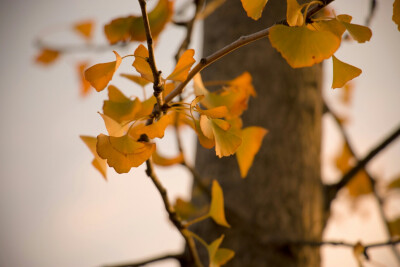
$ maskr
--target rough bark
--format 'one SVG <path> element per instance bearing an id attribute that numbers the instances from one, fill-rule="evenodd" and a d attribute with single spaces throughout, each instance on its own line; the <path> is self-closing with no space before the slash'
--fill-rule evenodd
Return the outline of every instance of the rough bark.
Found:
<path id="1" fill-rule="evenodd" d="M 202 176 L 211 179 L 217 179 L 223 188 L 227 207 L 227 219 L 232 228 L 226 230 L 209 221 L 194 225 L 192 229 L 208 242 L 215 240 L 222 233 L 226 234 L 222 247 L 233 249 L 236 253 L 235 258 L 226 266 L 319 266 L 320 260 L 319 249 L 284 245 L 286 240 L 320 240 L 323 228 L 322 204 L 322 186 L 320 178 L 320 151 L 322 106 L 321 91 L 321 66 L 293 70 L 270 45 L 268 40 L 264 39 L 234 52 L 202 72 L 204 80 L 230 80 L 245 71 L 251 72 L 258 97 L 250 101 L 248 110 L 243 116 L 244 126 L 258 125 L 266 127 L 269 131 L 246 179 L 241 179 L 235 157 L 217 159 L 214 149 L 208 150 L 198 146 L 196 167 Z M 286 8 L 283 0 L 269 0 L 262 18 L 256 22 L 246 16 L 239 0 L 228 0 L 222 7 L 204 21 L 204 55 L 208 55 L 243 35 L 271 26 L 274 22 L 284 18 Z M 198 203 L 205 201 L 197 194 L 193 194 L 194 201 Z M 206 253 L 201 253 L 203 260 L 207 263 Z"/>

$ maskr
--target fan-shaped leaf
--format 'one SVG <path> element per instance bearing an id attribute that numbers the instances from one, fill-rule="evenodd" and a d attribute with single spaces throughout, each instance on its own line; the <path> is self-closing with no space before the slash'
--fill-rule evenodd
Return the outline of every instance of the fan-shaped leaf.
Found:
<path id="1" fill-rule="evenodd" d="M 36 56 L 35 61 L 42 64 L 47 65 L 54 62 L 59 56 L 60 54 L 60 52 L 56 50 L 46 49 L 42 49 L 39 54 Z"/>
<path id="2" fill-rule="evenodd" d="M 97 139 L 96 137 L 86 136 L 80 136 L 81 140 L 85 143 L 90 150 L 94 156 L 94 158 L 92 162 L 92 164 L 102 175 L 105 180 L 107 180 L 107 167 L 106 160 L 102 159 L 98 154 L 96 149 Z"/>
<path id="3" fill-rule="evenodd" d="M 224 203 L 223 192 L 219 184 L 216 180 L 213 180 L 212 187 L 212 196 L 209 214 L 212 219 L 218 224 L 222 226 L 229 227 L 231 227 L 230 226 L 226 220 L 224 210 Z"/>
<path id="4" fill-rule="evenodd" d="M 291 26 L 302 26 L 304 22 L 303 15 L 301 11 L 302 8 L 301 7 L 296 0 L 287 0 L 287 11 L 286 16 L 288 25 Z"/>
<path id="5" fill-rule="evenodd" d="M 343 62 L 339 60 L 334 56 L 332 56 L 333 66 L 333 77 L 332 88 L 340 88 L 342 87 L 349 81 L 360 75 L 362 72 L 362 70 L 349 64 Z"/>
<path id="6" fill-rule="evenodd" d="M 176 66 L 172 73 L 167 77 L 167 80 L 170 80 L 184 82 L 187 77 L 190 70 L 190 69 L 195 62 L 194 58 L 193 57 L 195 52 L 193 49 L 189 49 L 184 52 L 178 61 L 177 65 Z"/>
<path id="7" fill-rule="evenodd" d="M 257 20 L 262 16 L 262 12 L 268 0 L 241 0 L 243 7 L 246 12 L 248 16 L 255 20 Z"/>
<path id="8" fill-rule="evenodd" d="M 156 151 L 155 151 L 152 156 L 152 157 L 154 164 L 165 167 L 173 165 L 182 163 L 184 160 L 183 154 L 181 152 L 178 156 L 170 158 L 167 158 L 161 155 Z"/>
<path id="9" fill-rule="evenodd" d="M 141 76 L 141 77 L 151 82 L 155 82 L 154 81 L 153 73 L 149 64 L 147 60 L 149 56 L 149 54 L 147 48 L 141 44 L 140 44 L 138 48 L 136 49 L 134 53 L 135 59 L 132 65 L 134 66 L 138 73 L 139 72 Z"/>
<path id="10" fill-rule="evenodd" d="M 93 23 L 94 25 L 93 21 L 83 21 L 85 22 L 80 22 L 74 25 L 74 30 L 87 40 L 90 40 L 92 37 Z"/>

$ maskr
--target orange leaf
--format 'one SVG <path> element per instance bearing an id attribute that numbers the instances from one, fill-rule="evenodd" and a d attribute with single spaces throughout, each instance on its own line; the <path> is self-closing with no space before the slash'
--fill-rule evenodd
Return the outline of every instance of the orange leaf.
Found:
<path id="1" fill-rule="evenodd" d="M 93 21 L 85 21 L 83 22 L 82 22 L 75 24 L 73 28 L 82 36 L 87 40 L 90 40 L 92 37 L 93 23 L 94 25 Z"/>
<path id="2" fill-rule="evenodd" d="M 398 29 L 400 32 L 400 2 L 399 0 L 395 0 L 393 4 L 393 13 L 392 20 L 398 25 Z"/>
<path id="3" fill-rule="evenodd" d="M 138 73 L 139 72 L 141 76 L 141 77 L 151 82 L 155 82 L 154 81 L 153 73 L 149 64 L 147 61 L 149 54 L 147 48 L 141 44 L 140 44 L 134 53 L 135 59 L 132 65 L 134 66 Z"/>
<path id="4" fill-rule="evenodd" d="M 91 86 L 89 82 L 85 79 L 84 74 L 85 69 L 87 68 L 87 63 L 85 62 L 81 62 L 83 63 L 79 63 L 77 67 L 79 77 L 81 85 L 81 89 L 80 92 L 82 96 L 86 96 L 90 91 Z"/>
<path id="5" fill-rule="evenodd" d="M 249 72 L 245 72 L 243 73 L 234 79 L 228 82 L 229 85 L 240 89 L 241 90 L 254 97 L 257 95 L 257 94 L 252 83 L 252 77 Z"/>
<path id="6" fill-rule="evenodd" d="M 286 16 L 288 25 L 291 26 L 302 26 L 304 22 L 303 15 L 301 11 L 302 7 L 300 6 L 296 0 L 287 0 L 287 11 Z"/>
<path id="7" fill-rule="evenodd" d="M 248 16 L 255 20 L 257 20 L 262 16 L 262 12 L 268 0 L 241 0 L 243 7 L 245 10 Z"/>
<path id="8" fill-rule="evenodd" d="M 261 146 L 263 138 L 268 132 L 266 129 L 259 127 L 252 126 L 254 127 L 248 127 L 242 130 L 242 143 L 236 151 L 236 155 L 242 179 L 245 178 L 253 162 L 255 156 L 259 150 Z"/>
<path id="9" fill-rule="evenodd" d="M 146 134 L 150 139 L 159 138 L 163 138 L 165 130 L 171 123 L 173 119 L 173 117 L 169 114 L 161 117 L 161 119 L 151 124 L 146 126 L 147 125 L 142 124 L 135 127 L 130 130 L 129 135 L 139 138 L 142 134 Z"/>
<path id="10" fill-rule="evenodd" d="M 100 157 L 97 152 L 96 149 L 97 140 L 96 137 L 86 136 L 80 136 L 81 140 L 85 143 L 95 157 L 92 162 L 92 164 L 102 175 L 105 180 L 107 180 L 107 165 L 105 160 L 101 158 Z"/>
<path id="11" fill-rule="evenodd" d="M 370 194 L 372 191 L 372 186 L 370 181 L 365 171 L 361 170 L 354 176 L 346 186 L 349 192 L 350 196 L 354 197 L 354 198 L 358 197 L 362 195 Z"/>
<path id="12" fill-rule="evenodd" d="M 113 51 L 116 57 L 116 61 L 105 63 L 96 64 L 85 71 L 85 79 L 99 92 L 105 89 L 112 78 L 115 72 L 118 68 L 121 63 L 122 59 L 119 54 L 115 51 Z"/>
<path id="13" fill-rule="evenodd" d="M 197 109 L 197 110 L 200 114 L 205 115 L 209 117 L 214 119 L 218 118 L 222 118 L 228 115 L 228 110 L 226 106 L 220 106 L 211 109 L 205 110 Z"/>
<path id="14" fill-rule="evenodd" d="M 128 79 L 142 87 L 145 87 L 148 83 L 149 85 L 149 81 L 141 77 L 136 75 L 126 74 L 120 74 L 120 76 Z"/>
<path id="15" fill-rule="evenodd" d="M 152 157 L 154 164 L 165 167 L 173 165 L 182 163 L 184 159 L 183 155 L 181 152 L 178 156 L 171 158 L 167 158 L 163 156 L 162 156 L 156 151 L 155 151 L 152 156 Z"/>
<path id="16" fill-rule="evenodd" d="M 355 40 L 359 43 L 363 43 L 370 40 L 372 36 L 372 32 L 368 27 L 360 25 L 354 24 L 349 23 L 345 21 L 342 21 L 340 17 L 338 17 L 338 19 L 347 30 L 349 33 L 353 38 Z"/>
<path id="17" fill-rule="evenodd" d="M 185 51 L 179 59 L 177 64 L 175 68 L 171 74 L 167 77 L 167 80 L 179 81 L 181 82 L 185 81 L 192 66 L 195 62 L 194 58 L 193 58 L 195 51 L 192 49 L 190 49 Z"/>
<path id="18" fill-rule="evenodd" d="M 212 187 L 212 196 L 209 214 L 212 219 L 218 224 L 222 226 L 229 227 L 231 227 L 230 226 L 226 220 L 224 210 L 224 203 L 223 192 L 219 184 L 216 180 L 213 180 Z"/>
<path id="19" fill-rule="evenodd" d="M 340 88 L 342 87 L 349 81 L 360 75 L 362 72 L 362 70 L 349 64 L 343 62 L 339 60 L 334 56 L 332 56 L 333 66 L 333 77 L 332 88 Z"/>
<path id="20" fill-rule="evenodd" d="M 104 30 L 106 37 L 111 45 L 121 41 L 123 42 L 130 41 L 131 39 L 131 29 L 133 21 L 139 18 L 132 16 L 127 16 L 129 17 L 122 18 L 118 18 L 113 20 L 109 23 L 104 26 Z"/>
<path id="21" fill-rule="evenodd" d="M 97 137 L 97 151 L 100 157 L 106 159 L 109 166 L 114 168 L 116 172 L 121 173 L 125 173 L 129 172 L 132 167 L 138 167 L 148 159 L 149 159 L 156 147 L 156 145 L 151 143 L 139 142 L 135 141 L 127 135 L 120 137 L 114 137 L 101 134 Z"/>
<path id="22" fill-rule="evenodd" d="M 272 46 L 280 52 L 292 68 L 308 67 L 320 62 L 332 56 L 340 46 L 340 39 L 334 34 L 328 31 L 314 31 L 309 29 L 305 26 L 297 27 L 290 27 L 283 25 L 275 25 L 270 29 L 269 38 Z"/>
<path id="23" fill-rule="evenodd" d="M 52 63 L 59 57 L 60 53 L 59 51 L 48 49 L 44 49 L 40 51 L 39 56 L 38 54 L 35 60 L 38 64 L 39 63 L 46 65 Z"/>
<path id="24" fill-rule="evenodd" d="M 104 114 L 99 113 L 101 116 L 105 124 L 107 131 L 110 136 L 119 137 L 124 135 L 127 131 L 130 125 L 128 124 L 121 124 L 117 122 L 111 118 Z"/>
<path id="25" fill-rule="evenodd" d="M 308 24 L 307 27 L 312 30 L 317 29 L 315 30 L 322 31 L 327 31 L 331 32 L 337 36 L 339 38 L 341 38 L 343 34 L 346 30 L 346 27 L 340 22 L 343 21 L 349 23 L 351 22 L 352 18 L 351 16 L 347 15 L 339 15 L 335 18 L 330 19 L 328 20 L 324 20 L 311 23 L 313 24 Z"/>

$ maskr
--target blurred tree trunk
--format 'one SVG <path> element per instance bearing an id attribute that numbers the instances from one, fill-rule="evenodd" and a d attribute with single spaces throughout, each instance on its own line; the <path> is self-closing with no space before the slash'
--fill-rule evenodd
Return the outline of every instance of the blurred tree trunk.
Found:
<path id="1" fill-rule="evenodd" d="M 320 176 L 320 151 L 322 104 L 321 93 L 321 66 L 293 70 L 270 45 L 268 40 L 264 39 L 238 50 L 227 56 L 203 72 L 203 80 L 229 80 L 248 70 L 253 77 L 253 82 L 258 94 L 257 98 L 250 100 L 249 108 L 243 116 L 244 126 L 258 125 L 267 128 L 269 131 L 246 179 L 241 179 L 235 157 L 217 159 L 214 150 L 207 150 L 198 145 L 196 168 L 203 177 L 218 180 L 223 188 L 227 210 L 227 220 L 233 226 L 229 229 L 224 229 L 209 221 L 194 225 L 192 229 L 209 243 L 219 237 L 222 232 L 226 234 L 221 247 L 233 249 L 236 253 L 235 258 L 226 265 L 243 267 L 252 266 L 320 266 L 319 248 L 288 246 L 281 243 L 287 240 L 321 240 L 323 227 L 322 200 L 322 186 Z M 267 27 L 285 17 L 286 7 L 283 0 L 270 0 L 261 19 L 256 22 L 246 16 L 239 0 L 229 0 L 204 22 L 204 56 L 210 54 L 242 36 Z M 198 203 L 204 201 L 201 196 L 194 193 L 192 198 Z M 202 251 L 200 256 L 207 262 L 206 254 Z"/>

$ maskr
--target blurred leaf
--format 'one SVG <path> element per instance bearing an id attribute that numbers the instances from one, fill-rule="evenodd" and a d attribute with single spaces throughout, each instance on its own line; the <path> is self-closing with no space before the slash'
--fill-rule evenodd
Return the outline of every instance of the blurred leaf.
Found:
<path id="1" fill-rule="evenodd" d="M 399 0 L 395 0 L 393 4 L 393 13 L 392 20 L 398 25 L 398 29 L 400 32 L 400 2 Z"/>
<path id="2" fill-rule="evenodd" d="M 296 0 L 287 0 L 287 11 L 286 16 L 288 25 L 291 26 L 302 26 L 304 22 L 303 15 L 301 11 L 302 7 L 300 6 Z"/>
<path id="3" fill-rule="evenodd" d="M 392 237 L 396 236 L 400 237 L 400 217 L 399 217 L 394 220 L 389 222 L 389 225 L 390 233 Z"/>
<path id="4" fill-rule="evenodd" d="M 96 149 L 97 139 L 96 137 L 86 136 L 80 136 L 81 140 L 85 143 L 90 150 L 94 156 L 94 158 L 92 162 L 92 164 L 102 175 L 105 180 L 107 180 L 107 166 L 106 161 L 99 156 Z"/>
<path id="5" fill-rule="evenodd" d="M 344 86 L 347 82 L 357 77 L 362 73 L 361 69 L 360 69 L 349 64 L 343 62 L 339 60 L 333 55 L 332 57 L 333 65 L 333 77 L 332 88 L 340 88 Z"/>
<path id="6" fill-rule="evenodd" d="M 107 131 L 110 136 L 119 137 L 123 136 L 126 132 L 128 129 L 130 125 L 128 124 L 123 124 L 119 123 L 111 118 L 104 114 L 99 113 L 101 116 L 105 124 Z"/>
<path id="7" fill-rule="evenodd" d="M 184 160 L 183 154 L 181 153 L 179 153 L 179 155 L 175 157 L 169 158 L 167 158 L 161 155 L 156 151 L 155 151 L 152 156 L 152 157 L 154 164 L 165 167 L 173 165 L 182 163 Z"/>
<path id="8" fill-rule="evenodd" d="M 85 71 L 85 78 L 98 92 L 104 90 L 107 86 L 108 84 L 111 80 L 115 72 L 118 68 L 121 63 L 122 59 L 119 54 L 115 51 L 113 51 L 116 57 L 116 61 L 105 63 L 96 64 Z"/>
<path id="9" fill-rule="evenodd" d="M 73 27 L 73 29 L 83 37 L 87 40 L 88 40 L 92 39 L 93 27 L 94 24 L 93 21 L 85 21 L 77 23 Z"/>
<path id="10" fill-rule="evenodd" d="M 192 49 L 190 49 L 185 51 L 179 59 L 178 62 L 173 71 L 167 78 L 167 80 L 179 81 L 181 82 L 185 81 L 192 66 L 195 62 L 194 58 L 193 58 L 195 51 Z"/>
<path id="11" fill-rule="evenodd" d="M 132 65 L 141 76 L 143 78 L 153 83 L 154 81 L 153 73 L 149 64 L 147 60 L 149 56 L 149 54 L 147 48 L 141 44 L 140 44 L 134 53 L 135 59 Z"/>
<path id="12" fill-rule="evenodd" d="M 252 19 L 257 20 L 262 16 L 262 12 L 268 0 L 241 0 L 243 7 L 247 14 L 247 16 L 251 17 Z"/>
<path id="13" fill-rule="evenodd" d="M 357 242 L 355 246 L 353 248 L 353 254 L 357 262 L 360 267 L 362 266 L 362 260 L 364 256 L 365 252 L 365 247 L 359 242 Z"/>
<path id="14" fill-rule="evenodd" d="M 340 43 L 340 39 L 333 33 L 326 31 L 314 31 L 309 29 L 305 26 L 297 27 L 290 27 L 283 25 L 275 25 L 270 29 L 269 38 L 272 46 L 279 51 L 293 69 L 294 68 L 307 67 L 319 63 L 333 55 L 339 47 Z"/>
<path id="15" fill-rule="evenodd" d="M 91 86 L 89 82 L 85 79 L 84 75 L 84 71 L 85 71 L 87 67 L 87 63 L 86 62 L 82 62 L 77 65 L 77 69 L 81 86 L 80 92 L 82 96 L 86 96 L 89 94 Z"/>
<path id="16" fill-rule="evenodd" d="M 210 217 L 218 224 L 222 226 L 229 227 L 231 227 L 230 226 L 226 220 L 224 210 L 224 203 L 223 192 L 219 184 L 216 180 L 213 180 L 212 187 L 212 196 L 210 208 L 209 213 Z"/>
<path id="17" fill-rule="evenodd" d="M 349 23 L 351 22 L 352 18 L 351 16 L 347 15 L 339 15 L 336 17 L 331 19 L 318 21 L 311 23 L 313 24 L 308 24 L 307 27 L 312 30 L 314 29 L 320 31 L 327 31 L 331 32 L 341 39 L 343 34 L 346 30 L 346 27 L 340 22 L 343 21 Z"/>
<path id="18" fill-rule="evenodd" d="M 174 205 L 174 208 L 177 213 L 182 219 L 183 220 L 187 220 L 192 217 L 197 213 L 197 210 L 195 206 L 190 202 L 184 200 L 180 198 L 177 198 Z M 154 153 L 153 155 L 153 161 L 154 159 Z"/>
<path id="19" fill-rule="evenodd" d="M 400 176 L 392 180 L 388 186 L 387 185 L 388 189 L 399 189 L 400 187 Z"/>
<path id="20" fill-rule="evenodd" d="M 368 27 L 360 25 L 354 24 L 349 23 L 345 21 L 344 20 L 343 22 L 339 16 L 338 19 L 345 27 L 349 33 L 353 38 L 355 40 L 359 43 L 365 43 L 363 42 L 369 41 L 372 36 L 372 32 Z"/>
<path id="21" fill-rule="evenodd" d="M 38 55 L 36 56 L 35 61 L 44 65 L 47 65 L 55 62 L 56 59 L 60 56 L 60 52 L 55 50 L 47 49 L 42 49 Z"/>
<path id="22" fill-rule="evenodd" d="M 128 79 L 142 87 L 145 87 L 148 83 L 149 85 L 149 81 L 141 77 L 136 75 L 126 74 L 120 74 L 120 76 Z"/>
<path id="23" fill-rule="evenodd" d="M 206 247 L 208 252 L 209 257 L 210 267 L 217 267 L 221 266 L 225 264 L 231 259 L 233 258 L 235 253 L 232 250 L 223 248 L 219 248 L 224 238 L 224 234 L 222 236 L 214 241 L 209 245 Z"/>

